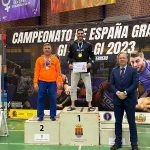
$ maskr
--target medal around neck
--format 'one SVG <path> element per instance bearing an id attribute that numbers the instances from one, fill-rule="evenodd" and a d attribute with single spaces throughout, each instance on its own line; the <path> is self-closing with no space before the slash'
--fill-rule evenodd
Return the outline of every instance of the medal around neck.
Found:
<path id="1" fill-rule="evenodd" d="M 44 56 L 45 65 L 45 69 L 48 70 L 49 70 L 49 67 L 52 56 L 48 58 L 50 59 L 46 60 L 46 57 Z"/>
<path id="2" fill-rule="evenodd" d="M 78 56 L 80 59 L 82 57 L 82 53 L 79 53 Z"/>
<path id="3" fill-rule="evenodd" d="M 46 70 L 49 70 L 49 68 L 50 67 L 46 66 Z"/>

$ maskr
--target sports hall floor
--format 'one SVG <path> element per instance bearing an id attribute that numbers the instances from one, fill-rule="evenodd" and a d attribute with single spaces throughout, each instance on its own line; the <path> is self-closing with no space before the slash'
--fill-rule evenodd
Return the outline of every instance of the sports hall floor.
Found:
<path id="1" fill-rule="evenodd" d="M 12 119 L 8 120 L 9 135 L 6 137 L 0 137 L 0 150 L 108 150 L 111 148 L 108 146 L 70 146 L 66 146 L 44 145 L 38 145 L 32 144 L 34 145 L 28 144 L 24 144 L 24 121 L 26 120 L 10 120 Z M 138 132 L 138 136 L 139 140 L 138 145 L 139 143 L 140 150 L 150 150 L 150 125 L 139 125 L 137 126 Z M 118 150 L 131 150 L 131 147 L 124 147 L 120 149 Z"/>

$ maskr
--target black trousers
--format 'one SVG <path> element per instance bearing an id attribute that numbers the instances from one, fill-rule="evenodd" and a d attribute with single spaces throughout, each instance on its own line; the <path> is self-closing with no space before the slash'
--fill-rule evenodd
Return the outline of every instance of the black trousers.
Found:
<path id="1" fill-rule="evenodd" d="M 114 105 L 114 109 L 115 121 L 116 119 L 115 124 L 115 134 L 116 136 L 115 143 L 119 145 L 122 145 L 122 123 L 124 112 L 125 110 L 127 118 L 129 124 L 130 136 L 130 141 L 132 146 L 137 145 L 137 132 L 135 120 L 135 106 L 131 106 L 126 104 L 123 102 L 122 103 L 118 105 Z"/>

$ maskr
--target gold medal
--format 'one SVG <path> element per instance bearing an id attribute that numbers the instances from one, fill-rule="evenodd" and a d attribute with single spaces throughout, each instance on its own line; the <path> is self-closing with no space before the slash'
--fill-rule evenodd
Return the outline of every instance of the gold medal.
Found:
<path id="1" fill-rule="evenodd" d="M 79 53 L 78 56 L 80 59 L 82 57 L 82 53 Z"/>

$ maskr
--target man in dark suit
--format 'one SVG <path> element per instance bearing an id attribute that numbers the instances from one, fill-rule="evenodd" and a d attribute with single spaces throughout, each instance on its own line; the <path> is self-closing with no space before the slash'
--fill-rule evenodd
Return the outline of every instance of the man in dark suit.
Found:
<path id="1" fill-rule="evenodd" d="M 122 147 L 122 123 L 124 111 L 126 111 L 126 113 L 129 125 L 130 133 L 130 138 L 132 149 L 133 150 L 139 150 L 138 146 L 137 145 L 137 132 L 135 120 L 135 107 L 137 103 L 137 95 L 136 91 L 138 86 L 138 75 L 136 69 L 132 68 L 132 67 L 127 65 L 128 60 L 128 56 L 126 53 L 122 52 L 117 55 L 117 59 L 118 65 L 117 67 L 113 68 L 111 75 L 110 82 L 110 86 L 113 93 L 114 112 L 115 118 L 115 133 L 116 137 L 115 140 L 115 144 L 109 149 L 112 150 L 116 150 Z"/>

